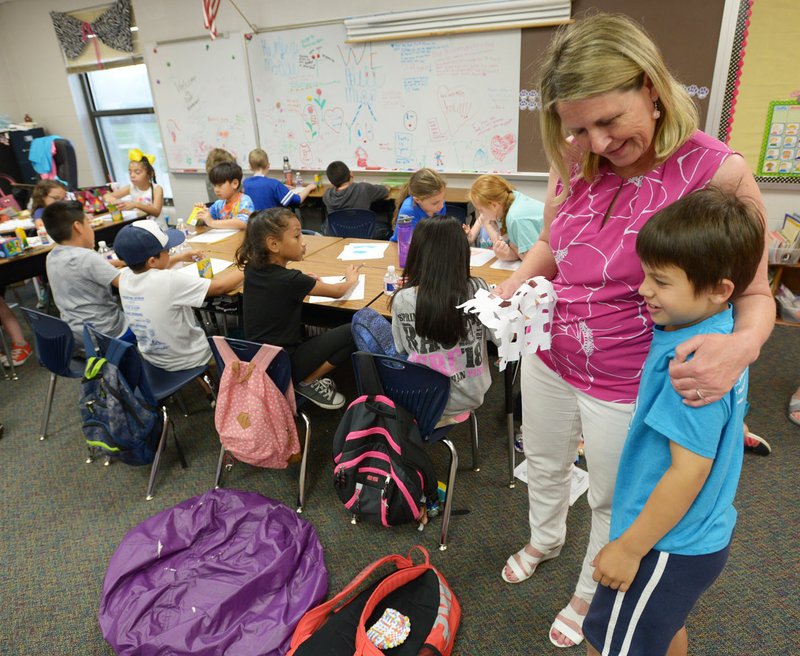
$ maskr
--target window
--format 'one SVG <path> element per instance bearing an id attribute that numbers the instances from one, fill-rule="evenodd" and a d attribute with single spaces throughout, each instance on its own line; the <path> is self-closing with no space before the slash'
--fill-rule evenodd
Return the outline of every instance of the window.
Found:
<path id="1" fill-rule="evenodd" d="M 80 73 L 81 84 L 93 126 L 99 150 L 102 154 L 105 174 L 110 179 L 127 185 L 128 177 L 128 150 L 138 147 L 142 152 L 155 155 L 154 167 L 158 183 L 163 187 L 165 198 L 171 198 L 172 194 L 165 155 L 155 114 L 145 64 L 127 66 Z"/>

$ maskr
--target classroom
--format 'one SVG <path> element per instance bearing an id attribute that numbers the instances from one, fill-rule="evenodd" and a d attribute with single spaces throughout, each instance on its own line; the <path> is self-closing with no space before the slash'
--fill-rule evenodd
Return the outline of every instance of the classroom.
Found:
<path id="1" fill-rule="evenodd" d="M 653 428 L 664 443 L 633 446 L 641 407 L 657 384 L 647 353 L 682 345 L 671 328 L 692 332 L 696 323 L 722 325 L 704 344 L 702 331 L 683 333 L 697 356 L 661 372 L 674 405 L 657 420 L 702 434 L 713 420 L 728 422 L 713 435 L 733 455 L 725 514 L 726 542 L 674 549 L 698 559 L 724 553 L 725 567 L 702 593 L 669 630 L 670 652 L 634 645 L 634 652 L 680 654 L 686 632 L 691 655 L 800 653 L 797 526 L 800 405 L 800 165 L 800 87 L 788 71 L 800 10 L 795 0 L 677 0 L 667 3 L 626 0 L 517 0 L 468 3 L 309 2 L 295 7 L 249 0 L 59 0 L 0 0 L 0 211 L 6 197 L 28 203 L 37 175 L 27 158 L 31 137 L 71 143 L 70 192 L 108 208 L 84 233 L 81 212 L 58 245 L 0 258 L 2 350 L 19 366 L 0 368 L 0 455 L 3 461 L 0 654 L 284 654 L 303 613 L 336 596 L 373 561 L 422 547 L 460 609 L 428 652 L 407 649 L 419 636 L 413 598 L 367 620 L 371 653 L 506 655 L 602 652 L 596 631 L 610 623 L 595 595 L 585 641 L 582 626 L 594 589 L 591 559 L 666 516 L 638 507 L 623 534 L 618 525 L 627 492 L 661 464 L 712 463 L 707 485 L 725 478 L 715 445 L 707 456 Z M 436 476 L 413 521 L 385 528 L 343 504 L 337 437 L 371 377 L 351 361 L 350 321 L 367 324 L 359 339 L 408 362 L 408 377 L 426 363 L 451 382 L 432 423 L 444 421 L 445 438 L 423 448 Z M 103 304 L 92 311 L 128 358 L 177 376 L 147 383 L 159 401 L 152 413 L 165 448 L 136 466 L 89 449 L 81 402 L 87 365 L 51 376 L 35 340 L 37 315 L 61 316 L 70 340 L 83 341 L 68 314 L 85 289 L 67 294 L 48 253 L 103 244 L 116 251 L 121 274 L 102 273 Z M 561 25 L 587 25 L 597 11 L 623 14 L 644 27 L 697 114 L 699 131 L 670 144 L 659 164 L 627 129 L 624 111 L 656 126 L 685 110 L 660 77 L 559 100 L 563 87 L 536 84 L 540 66 L 561 74 L 546 54 Z M 666 211 L 712 181 L 725 187 L 724 211 L 763 215 L 769 258 L 740 257 L 728 235 L 709 244 L 701 269 L 730 282 L 729 261 L 752 261 L 741 290 L 707 295 L 719 317 L 675 320 L 657 272 L 678 270 L 687 289 L 699 291 L 688 264 L 649 258 L 636 234 L 647 224 L 649 237 L 679 213 Z M 206 334 L 286 345 L 275 359 L 280 403 L 297 404 L 297 438 L 278 467 L 253 466 L 220 443 L 226 395 L 217 377 L 225 355 Z M 196 538 L 214 530 L 249 553 L 252 545 L 232 527 L 245 519 L 281 528 L 260 553 L 218 564 L 240 589 L 218 599 L 214 567 L 196 568 L 192 559 L 209 545 L 170 545 L 164 536 Z M 372 184 L 375 240 L 339 235 L 328 200 L 354 182 Z M 236 217 L 260 173 L 281 183 L 277 209 Z M 478 312 L 423 337 L 419 311 L 435 306 L 429 325 L 474 294 Z M 680 485 L 684 508 L 641 552 L 666 556 L 694 498 Z M 145 236 L 162 247 L 140 255 L 143 231 L 132 223 L 148 215 L 188 240 L 164 256 L 173 243 L 160 231 Z M 44 206 L 44 226 L 26 230 L 35 245 L 67 204 L 61 186 Z M 145 568 L 164 583 L 158 601 L 137 589 Z M 247 589 L 251 578 L 272 591 L 272 575 L 288 590 L 284 600 Z M 240 168 L 223 161 L 209 174 L 206 158 L 215 147 L 230 152 Z M 595 197 L 602 205 L 584 242 L 579 222 Z M 490 301 L 519 289 L 531 293 L 511 298 L 516 320 Z M 184 306 L 167 296 L 181 262 Z M 108 45 L 117 20 L 126 27 L 124 52 Z M 397 624 L 411 631 L 405 649 L 389 647 Z M 540 116 L 551 117 L 550 132 L 574 138 L 569 149 L 543 131 Z M 326 168 L 338 159 L 350 169 L 336 185 Z M 602 583 L 603 603 L 623 605 L 624 596 Z M 555 178 L 574 175 L 558 209 Z M 438 247 L 409 243 L 411 232 L 442 240 Z M 302 572 L 314 592 L 290 593 Z M 424 191 L 413 187 L 422 169 L 431 170 Z M 247 430 L 239 414 L 224 430 Z M 653 618 L 672 602 L 652 600 Z M 133 170 L 151 173 L 139 188 Z M 525 482 L 526 463 L 540 474 Z M 498 317 L 505 333 L 488 327 Z"/>

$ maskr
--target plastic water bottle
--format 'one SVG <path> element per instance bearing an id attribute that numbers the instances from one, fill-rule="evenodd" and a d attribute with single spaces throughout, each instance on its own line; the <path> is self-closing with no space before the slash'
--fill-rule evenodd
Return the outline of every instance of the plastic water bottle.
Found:
<path id="1" fill-rule="evenodd" d="M 398 246 L 399 264 L 402 269 L 406 264 L 406 260 L 413 233 L 413 217 L 409 215 L 399 215 L 397 222 Z"/>
<path id="2" fill-rule="evenodd" d="M 47 232 L 41 219 L 36 219 L 35 223 L 37 231 L 37 235 L 40 240 L 40 246 L 49 245 L 51 242 L 50 238 Z"/>
<path id="3" fill-rule="evenodd" d="M 389 296 L 392 296 L 395 291 L 397 287 L 398 277 L 396 273 L 394 265 L 389 265 L 386 272 L 384 276 L 384 293 Z"/>
<path id="4" fill-rule="evenodd" d="M 98 253 L 102 255 L 106 260 L 110 260 L 115 259 L 115 255 L 111 248 L 108 247 L 106 241 L 98 241 Z"/>
<path id="5" fill-rule="evenodd" d="M 303 187 L 303 181 L 301 171 L 298 170 L 295 174 L 294 179 L 295 185 L 299 187 Z"/>

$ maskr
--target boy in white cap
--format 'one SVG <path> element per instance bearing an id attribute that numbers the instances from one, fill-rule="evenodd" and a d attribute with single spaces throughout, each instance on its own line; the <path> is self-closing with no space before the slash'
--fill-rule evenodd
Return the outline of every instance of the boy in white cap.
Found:
<path id="1" fill-rule="evenodd" d="M 139 350 L 148 362 L 163 369 L 174 371 L 184 370 L 207 364 L 212 355 L 202 328 L 197 324 L 192 308 L 200 307 L 207 297 L 231 292 L 242 284 L 243 272 L 233 266 L 210 280 L 169 268 L 176 262 L 196 259 L 201 254 L 196 251 L 187 251 L 171 257 L 167 251 L 185 241 L 185 234 L 171 229 L 164 233 L 152 219 L 144 219 L 124 227 L 115 238 L 114 247 L 117 254 L 130 268 L 121 273 L 119 287 L 123 309 L 136 336 Z"/>

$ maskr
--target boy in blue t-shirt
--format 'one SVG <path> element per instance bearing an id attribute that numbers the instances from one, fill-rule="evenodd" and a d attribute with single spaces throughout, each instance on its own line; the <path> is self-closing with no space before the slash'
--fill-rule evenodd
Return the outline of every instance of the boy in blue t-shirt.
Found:
<path id="1" fill-rule="evenodd" d="M 764 248 L 764 228 L 759 211 L 727 191 L 710 188 L 694 192 L 654 215 L 639 232 L 636 246 L 645 276 L 639 289 L 655 325 L 651 347 L 643 369 L 636 405 L 620 460 L 612 507 L 610 541 L 594 558 L 594 579 L 600 583 L 583 626 L 589 655 L 622 654 L 646 656 L 687 654 L 688 644 L 685 621 L 697 600 L 723 571 L 737 515 L 733 504 L 742 463 L 743 422 L 749 377 L 746 369 L 730 392 L 713 403 L 702 389 L 696 389 L 698 399 L 706 400 L 706 406 L 688 407 L 672 386 L 668 370 L 676 347 L 696 335 L 733 332 L 733 320 L 730 300 L 747 288 L 755 276 Z"/>
<path id="2" fill-rule="evenodd" d="M 244 193 L 251 198 L 254 206 L 254 212 L 275 207 L 299 206 L 316 187 L 316 183 L 311 183 L 301 188 L 291 189 L 278 180 L 268 177 L 269 169 L 269 161 L 267 153 L 262 149 L 258 148 L 252 150 L 248 156 L 249 165 L 253 172 L 252 176 L 244 180 L 243 185 Z"/>

